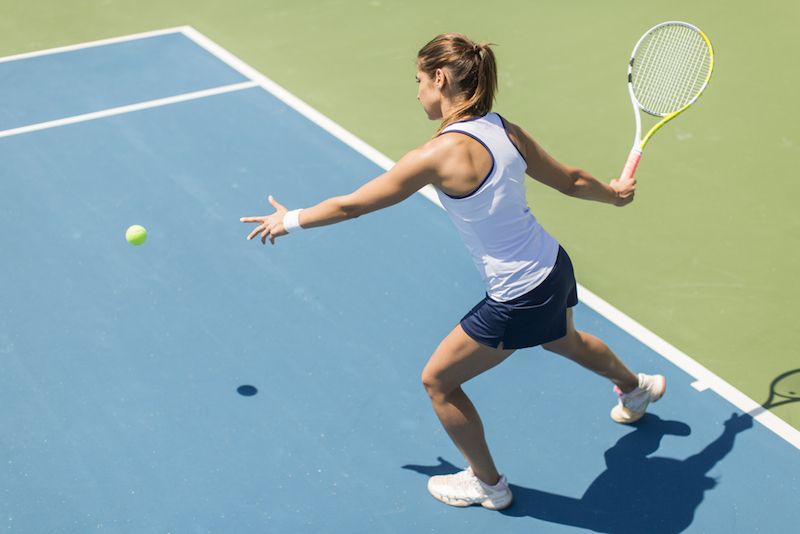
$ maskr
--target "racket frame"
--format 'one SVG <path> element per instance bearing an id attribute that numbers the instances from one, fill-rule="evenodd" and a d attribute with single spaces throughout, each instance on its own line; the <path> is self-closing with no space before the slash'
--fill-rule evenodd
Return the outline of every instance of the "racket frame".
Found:
<path id="1" fill-rule="evenodd" d="M 633 145 L 621 174 L 620 180 L 632 180 L 645 146 L 649 140 L 660 128 L 683 112 L 689 107 L 702 95 L 710 80 L 714 65 L 714 52 L 710 41 L 703 31 L 692 24 L 680 21 L 668 21 L 660 23 L 646 31 L 637 42 L 632 51 L 627 70 L 628 91 L 634 111 L 635 123 L 635 133 Z M 633 89 L 632 72 L 636 55 L 640 46 L 649 35 L 660 28 L 669 25 L 679 25 L 687 27 L 698 33 L 705 42 L 709 51 L 709 70 L 703 84 L 695 96 L 687 103 L 676 111 L 666 114 L 657 113 L 647 109 L 637 99 Z M 642 129 L 641 110 L 655 117 L 663 117 L 660 121 L 650 129 L 643 139 L 641 135 Z"/>

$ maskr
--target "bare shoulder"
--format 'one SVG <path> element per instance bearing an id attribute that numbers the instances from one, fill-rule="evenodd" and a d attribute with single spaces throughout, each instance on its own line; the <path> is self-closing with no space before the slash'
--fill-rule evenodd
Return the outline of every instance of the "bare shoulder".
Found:
<path id="1" fill-rule="evenodd" d="M 521 127 L 516 124 L 505 117 L 502 117 L 503 123 L 505 126 L 507 132 L 511 135 L 518 135 L 522 131 Z"/>
<path id="2" fill-rule="evenodd" d="M 561 182 L 568 173 L 568 169 L 548 154 L 524 128 L 510 121 L 504 119 L 505 126 L 509 137 L 517 148 L 527 164 L 526 173 L 537 180 L 561 190 L 565 187 Z"/>
<path id="3" fill-rule="evenodd" d="M 530 137 L 525 130 L 516 124 L 503 117 L 503 121 L 508 136 L 512 142 L 524 157 L 528 161 L 527 145 L 528 145 L 527 141 Z"/>
<path id="4" fill-rule="evenodd" d="M 404 180 L 410 177 L 425 177 L 427 183 L 440 184 L 442 176 L 453 163 L 458 161 L 463 155 L 465 149 L 462 141 L 452 136 L 438 136 L 411 150 L 401 157 L 387 174 L 394 179 Z"/>
<path id="5" fill-rule="evenodd" d="M 442 157 L 454 151 L 464 150 L 467 145 L 468 139 L 466 136 L 460 135 L 439 135 L 422 145 L 419 149 L 420 150 L 439 157 Z"/>
<path id="6" fill-rule="evenodd" d="M 451 162 L 463 160 L 469 149 L 470 138 L 462 135 L 440 135 L 428 141 L 416 150 L 420 158 L 424 158 L 435 168 L 439 169 Z"/>

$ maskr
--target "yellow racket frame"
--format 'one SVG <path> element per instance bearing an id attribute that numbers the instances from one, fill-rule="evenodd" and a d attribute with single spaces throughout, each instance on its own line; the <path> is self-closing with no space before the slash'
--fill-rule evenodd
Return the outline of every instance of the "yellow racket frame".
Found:
<path id="1" fill-rule="evenodd" d="M 714 68 L 714 51 L 710 41 L 704 32 L 698 28 L 694 27 L 705 42 L 708 47 L 710 56 L 708 73 L 702 87 L 695 98 L 678 110 L 663 117 L 662 120 L 652 127 L 641 141 L 640 148 L 642 151 L 649 140 L 660 128 L 683 112 L 689 107 L 701 96 L 708 85 Z"/>

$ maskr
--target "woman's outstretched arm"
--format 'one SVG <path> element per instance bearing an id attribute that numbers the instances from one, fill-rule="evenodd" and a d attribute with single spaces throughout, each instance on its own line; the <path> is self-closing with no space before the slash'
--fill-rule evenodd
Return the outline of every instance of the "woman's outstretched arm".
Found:
<path id="1" fill-rule="evenodd" d="M 429 143 L 406 154 L 388 171 L 371 180 L 352 193 L 327 199 L 311 207 L 303 209 L 298 218 L 299 225 L 304 229 L 328 225 L 355 218 L 368 213 L 391 206 L 405 199 L 426 185 L 435 182 L 437 175 L 437 149 Z M 275 238 L 288 234 L 283 224 L 284 216 L 288 210 L 270 195 L 269 201 L 276 211 L 270 215 L 241 217 L 240 222 L 258 224 L 247 237 L 248 241 L 259 235 L 263 244 L 268 238 L 273 245 Z"/>

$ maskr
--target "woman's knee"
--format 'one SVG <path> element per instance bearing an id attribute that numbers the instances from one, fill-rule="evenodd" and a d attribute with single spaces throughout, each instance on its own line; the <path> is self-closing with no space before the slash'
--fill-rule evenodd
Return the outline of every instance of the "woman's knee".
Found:
<path id="1" fill-rule="evenodd" d="M 439 400 L 443 399 L 459 386 L 457 385 L 452 385 L 445 382 L 437 371 L 428 366 L 423 369 L 421 376 L 421 382 L 431 400 Z"/>

